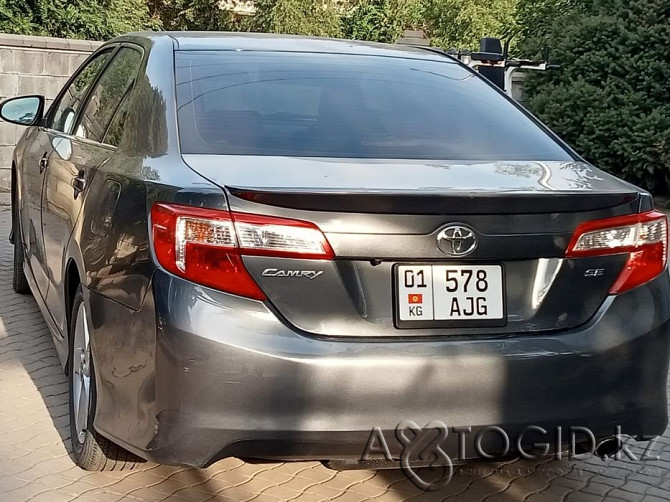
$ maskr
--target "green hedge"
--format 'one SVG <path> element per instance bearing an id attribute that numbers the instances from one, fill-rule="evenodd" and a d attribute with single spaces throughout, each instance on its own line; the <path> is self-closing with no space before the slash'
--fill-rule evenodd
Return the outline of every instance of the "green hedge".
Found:
<path id="1" fill-rule="evenodd" d="M 45 35 L 59 37 L 104 40 L 125 32 L 132 31 L 147 25 L 148 21 L 146 0 L 0 0 L 0 32 L 34 35 Z"/>
<path id="2" fill-rule="evenodd" d="M 601 1 L 573 3 L 572 9 L 563 9 L 539 32 L 527 34 L 523 45 L 529 53 L 544 45 L 551 47 L 551 61 L 560 65 L 558 70 L 531 74 L 526 83 L 526 105 L 588 160 L 596 165 L 658 194 L 667 194 L 670 175 L 670 2 L 666 0 Z"/>

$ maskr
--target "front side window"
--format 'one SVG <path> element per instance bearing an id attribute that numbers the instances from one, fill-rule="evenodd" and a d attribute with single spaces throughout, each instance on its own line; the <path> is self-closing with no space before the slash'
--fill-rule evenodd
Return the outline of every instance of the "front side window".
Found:
<path id="1" fill-rule="evenodd" d="M 99 142 L 103 141 L 110 126 L 114 120 L 115 131 L 108 137 L 112 144 L 118 144 L 123 123 L 119 124 L 119 120 L 123 122 L 127 114 L 127 105 L 142 59 L 142 54 L 137 50 L 123 46 L 116 54 L 101 76 L 91 94 L 75 132 L 76 136 Z"/>
<path id="2" fill-rule="evenodd" d="M 396 159 L 485 160 L 573 160 L 565 149 L 510 102 L 475 75 L 448 59 L 441 61 L 356 55 L 228 51 L 185 51 L 176 53 L 177 100 L 181 148 L 184 153 L 305 156 Z"/>
<path id="3" fill-rule="evenodd" d="M 104 52 L 99 53 L 91 60 L 87 64 L 78 74 L 75 78 L 68 86 L 55 106 L 51 118 L 49 128 L 68 134 L 72 133 L 75 118 L 84 98 L 88 90 L 105 64 L 112 51 L 111 49 Z"/>

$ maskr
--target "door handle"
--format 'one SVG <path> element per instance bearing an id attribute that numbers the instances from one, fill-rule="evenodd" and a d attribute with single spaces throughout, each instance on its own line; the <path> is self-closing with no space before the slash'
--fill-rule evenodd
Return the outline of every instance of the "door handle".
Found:
<path id="1" fill-rule="evenodd" d="M 41 158 L 39 162 L 40 174 L 48 167 L 49 159 L 49 157 L 48 152 L 45 152 Z"/>
<path id="2" fill-rule="evenodd" d="M 80 193 L 81 193 L 85 190 L 87 183 L 85 177 L 85 170 L 80 170 L 77 176 L 72 179 L 71 183 L 74 189 L 74 198 L 76 199 Z"/>

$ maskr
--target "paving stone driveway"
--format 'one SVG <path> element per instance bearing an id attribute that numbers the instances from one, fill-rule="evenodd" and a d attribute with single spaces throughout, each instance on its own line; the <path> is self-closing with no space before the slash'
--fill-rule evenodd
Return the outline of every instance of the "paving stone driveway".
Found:
<path id="1" fill-rule="evenodd" d="M 387 500 L 392 501 L 409 499 L 475 501 L 527 501 L 670 500 L 670 435 L 667 431 L 657 444 L 656 453 L 660 458 L 643 462 L 590 460 L 585 462 L 546 460 L 539 462 L 517 461 L 500 464 L 472 464 L 457 472 L 449 485 L 440 492 L 422 493 L 398 471 L 332 471 L 317 463 L 287 463 L 253 464 L 230 458 L 203 470 L 143 464 L 136 472 L 87 473 L 75 467 L 70 458 L 66 381 L 58 361 L 50 336 L 32 297 L 16 295 L 11 288 L 12 248 L 6 238 L 10 227 L 10 214 L 6 195 L 0 194 L 0 501 L 88 501 L 233 500 L 238 501 Z M 641 454 L 642 448 L 633 448 L 634 453 Z"/>

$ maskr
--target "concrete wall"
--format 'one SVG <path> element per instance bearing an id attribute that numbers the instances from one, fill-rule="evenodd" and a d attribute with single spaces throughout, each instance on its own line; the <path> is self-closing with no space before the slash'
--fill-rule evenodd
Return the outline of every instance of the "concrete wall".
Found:
<path id="1" fill-rule="evenodd" d="M 50 104 L 69 77 L 94 49 L 99 46 L 100 42 L 5 34 L 0 34 L 0 100 L 16 96 L 30 94 L 43 94 L 47 99 L 47 103 Z M 8 189 L 13 148 L 25 128 L 0 121 L 0 191 Z"/>

